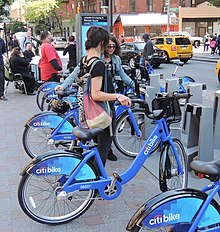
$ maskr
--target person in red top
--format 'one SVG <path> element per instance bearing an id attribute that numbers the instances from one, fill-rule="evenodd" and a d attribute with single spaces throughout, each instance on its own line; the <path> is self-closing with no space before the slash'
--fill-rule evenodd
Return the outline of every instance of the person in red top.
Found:
<path id="1" fill-rule="evenodd" d="M 40 50 L 41 56 L 40 62 L 39 64 L 41 75 L 41 80 L 44 81 L 54 81 L 59 82 L 60 80 L 58 76 L 57 75 L 62 69 L 62 63 L 60 58 L 57 52 L 53 46 L 51 44 L 52 40 L 53 42 L 53 37 L 49 31 L 45 31 L 41 33 L 41 39 L 43 42 L 41 46 L 41 52 Z"/>

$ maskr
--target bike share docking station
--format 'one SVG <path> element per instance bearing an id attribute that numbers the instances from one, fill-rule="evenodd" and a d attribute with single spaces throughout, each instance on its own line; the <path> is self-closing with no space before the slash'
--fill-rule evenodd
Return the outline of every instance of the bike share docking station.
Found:
<path id="1" fill-rule="evenodd" d="M 213 160 L 214 156 L 214 134 L 215 136 L 215 146 L 220 148 L 220 143 L 217 142 L 217 138 L 219 138 L 220 134 L 220 91 L 216 92 L 215 105 L 215 115 L 213 121 L 213 108 L 206 106 L 202 104 L 202 94 L 206 87 L 205 83 L 198 83 L 194 82 L 186 84 L 186 91 L 192 95 L 189 99 L 187 105 L 184 101 L 184 105 L 180 104 L 185 108 L 181 111 L 183 112 L 183 117 L 181 122 L 176 124 L 171 125 L 170 129 L 171 129 L 173 137 L 179 138 L 182 142 L 185 148 L 187 156 L 187 163 L 189 164 L 196 155 L 200 160 L 207 161 Z M 150 80 L 150 86 L 147 87 L 146 101 L 148 102 L 151 108 L 151 101 L 155 98 L 155 94 L 159 92 L 160 88 L 160 75 L 155 75 Z M 179 85 L 180 81 L 179 78 L 170 78 L 165 80 L 165 92 L 170 92 L 179 91 Z M 215 129 L 212 128 L 215 123 Z"/>

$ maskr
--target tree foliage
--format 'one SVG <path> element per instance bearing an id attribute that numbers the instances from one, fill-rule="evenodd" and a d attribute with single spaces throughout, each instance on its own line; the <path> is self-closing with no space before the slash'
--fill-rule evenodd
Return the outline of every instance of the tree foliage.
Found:
<path id="1" fill-rule="evenodd" d="M 20 31 L 25 31 L 26 29 L 25 25 L 26 26 L 24 23 L 17 20 L 15 20 L 11 19 L 10 22 L 11 23 L 7 25 L 7 31 L 9 31 L 11 35 L 12 34 L 13 34 Z"/>
<path id="2" fill-rule="evenodd" d="M 220 0 L 209 0 L 210 4 L 217 7 L 220 7 Z"/>
<path id="3" fill-rule="evenodd" d="M 11 5 L 12 4 L 14 0 L 0 0 L 0 22 L 5 18 L 3 17 L 8 17 L 9 15 L 9 13 L 7 9 L 5 9 L 6 4 L 7 5 Z"/>
<path id="4" fill-rule="evenodd" d="M 25 12 L 24 16 L 27 21 L 37 23 L 35 24 L 41 25 L 42 20 L 43 21 L 47 22 L 49 18 L 50 19 L 53 19 L 50 21 L 54 21 L 54 19 L 55 19 L 59 27 L 61 33 L 62 35 L 62 20 L 60 17 L 59 12 L 62 0 L 29 0 L 31 1 L 27 1 L 27 5 L 25 7 Z"/>

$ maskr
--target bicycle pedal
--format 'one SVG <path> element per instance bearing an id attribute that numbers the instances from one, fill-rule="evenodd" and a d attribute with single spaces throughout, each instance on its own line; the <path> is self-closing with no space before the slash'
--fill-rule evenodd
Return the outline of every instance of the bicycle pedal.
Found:
<path id="1" fill-rule="evenodd" d="M 114 178 L 120 182 L 121 184 L 122 180 L 120 176 L 115 170 L 113 173 L 113 178 Z"/>

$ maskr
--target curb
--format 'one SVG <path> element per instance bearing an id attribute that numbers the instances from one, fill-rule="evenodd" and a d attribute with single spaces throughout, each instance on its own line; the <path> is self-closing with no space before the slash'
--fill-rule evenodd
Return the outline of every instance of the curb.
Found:
<path id="1" fill-rule="evenodd" d="M 213 63 L 217 63 L 218 60 L 215 60 L 207 58 L 204 58 L 200 57 L 202 58 L 198 57 L 194 57 L 190 60 L 198 61 L 207 62 Z"/>

